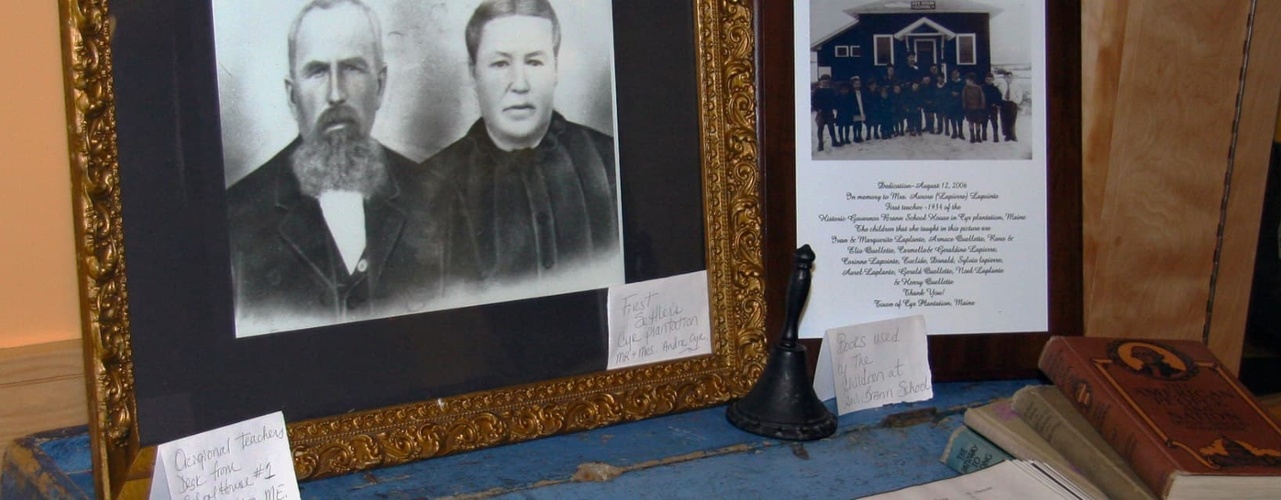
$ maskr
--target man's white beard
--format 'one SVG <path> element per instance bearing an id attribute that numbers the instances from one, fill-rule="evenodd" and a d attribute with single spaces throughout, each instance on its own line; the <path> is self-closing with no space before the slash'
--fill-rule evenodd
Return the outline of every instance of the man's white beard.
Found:
<path id="1" fill-rule="evenodd" d="M 342 130 L 305 139 L 291 156 L 292 169 L 298 179 L 301 191 L 308 196 L 317 197 L 324 192 L 335 190 L 361 193 L 366 200 L 386 185 L 388 176 L 386 170 L 384 153 L 379 143 L 370 136 L 362 136 Z"/>

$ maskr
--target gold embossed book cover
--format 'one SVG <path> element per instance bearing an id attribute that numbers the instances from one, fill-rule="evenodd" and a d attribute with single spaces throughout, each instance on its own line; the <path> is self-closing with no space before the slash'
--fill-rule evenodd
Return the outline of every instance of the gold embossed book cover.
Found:
<path id="1" fill-rule="evenodd" d="M 1046 344 L 1038 366 L 1155 492 L 1167 498 L 1281 498 L 1281 429 L 1246 388 L 1240 385 L 1204 345 L 1193 341 L 1054 337 Z"/>

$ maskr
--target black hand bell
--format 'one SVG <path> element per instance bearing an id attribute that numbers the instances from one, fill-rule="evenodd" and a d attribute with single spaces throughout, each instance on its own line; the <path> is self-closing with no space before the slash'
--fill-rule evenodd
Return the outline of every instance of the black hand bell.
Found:
<path id="1" fill-rule="evenodd" d="M 816 395 L 807 375 L 806 348 L 798 342 L 798 325 L 801 312 L 808 297 L 811 279 L 811 268 L 816 256 L 807 244 L 795 251 L 795 266 L 788 287 L 786 307 L 786 321 L 779 341 L 774 347 L 760 378 L 746 396 L 728 406 L 726 416 L 731 423 L 742 430 L 764 436 L 789 440 L 816 440 L 832 435 L 836 429 L 837 420 Z"/>

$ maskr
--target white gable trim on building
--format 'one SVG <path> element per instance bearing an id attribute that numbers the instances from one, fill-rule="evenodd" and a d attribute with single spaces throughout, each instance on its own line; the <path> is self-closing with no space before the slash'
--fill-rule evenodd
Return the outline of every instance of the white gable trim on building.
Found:
<path id="1" fill-rule="evenodd" d="M 949 40 L 955 38 L 957 34 L 945 27 L 931 20 L 927 17 L 923 17 L 897 32 L 893 35 L 896 40 L 904 40 L 910 35 L 918 35 L 939 34 L 943 35 Z M 925 26 L 934 29 L 937 33 L 922 32 L 924 33 L 913 33 L 919 28 Z"/>

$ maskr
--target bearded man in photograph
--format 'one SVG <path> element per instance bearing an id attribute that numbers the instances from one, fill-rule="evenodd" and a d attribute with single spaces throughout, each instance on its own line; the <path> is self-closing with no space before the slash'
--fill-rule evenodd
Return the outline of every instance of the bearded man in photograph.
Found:
<path id="1" fill-rule="evenodd" d="M 424 170 L 370 135 L 386 89 L 387 72 L 378 17 L 360 0 L 313 0 L 298 13 L 288 35 L 289 69 L 283 83 L 289 107 L 297 123 L 298 136 L 270 160 L 228 188 L 227 197 L 237 328 L 259 333 L 427 311 L 452 288 L 478 279 L 477 258 L 460 193 L 441 175 Z"/>

